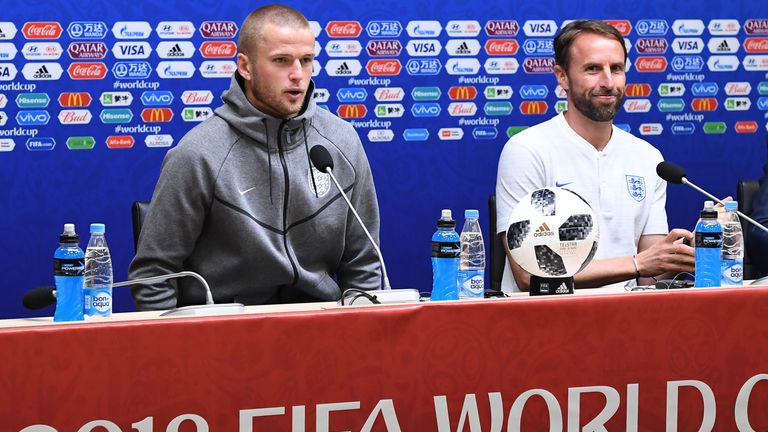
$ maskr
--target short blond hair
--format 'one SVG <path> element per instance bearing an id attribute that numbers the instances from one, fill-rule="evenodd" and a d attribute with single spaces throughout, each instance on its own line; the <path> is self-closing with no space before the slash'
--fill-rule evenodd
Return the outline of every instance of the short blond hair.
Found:
<path id="1" fill-rule="evenodd" d="M 253 54 L 258 43 L 263 40 L 262 33 L 263 27 L 269 23 L 283 27 L 288 27 L 294 29 L 306 29 L 310 28 L 309 22 L 304 15 L 295 9 L 288 6 L 277 4 L 271 4 L 256 9 L 249 14 L 244 21 L 241 27 L 237 45 L 238 52 L 247 55 Z"/>

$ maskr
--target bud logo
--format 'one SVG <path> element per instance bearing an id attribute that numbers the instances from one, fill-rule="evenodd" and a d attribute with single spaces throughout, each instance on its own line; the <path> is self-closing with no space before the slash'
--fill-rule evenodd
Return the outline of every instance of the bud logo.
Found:
<path id="1" fill-rule="evenodd" d="M 624 110 L 628 113 L 636 113 L 640 112 L 645 113 L 650 111 L 651 105 L 650 100 L 646 99 L 630 99 L 625 101 L 623 106 Z"/>
<path id="2" fill-rule="evenodd" d="M 440 61 L 436 59 L 410 59 L 406 65 L 406 69 L 409 75 L 438 75 L 442 67 Z"/>
<path id="3" fill-rule="evenodd" d="M 186 122 L 201 122 L 209 118 L 213 115 L 213 110 L 209 107 L 198 107 L 196 108 L 188 107 L 183 109 L 182 114 L 182 119 Z"/>
<path id="4" fill-rule="evenodd" d="M 0 93 L 0 109 L 6 108 L 5 107 L 8 101 L 7 97 L 4 94 Z"/>
<path id="5" fill-rule="evenodd" d="M 675 38 L 672 43 L 673 51 L 677 54 L 697 54 L 703 51 L 704 43 L 701 38 Z"/>
<path id="6" fill-rule="evenodd" d="M 416 101 L 435 100 L 439 100 L 442 93 L 438 87 L 414 87 L 411 92 L 411 97 Z"/>
<path id="7" fill-rule="evenodd" d="M 672 29 L 674 34 L 678 36 L 697 36 L 703 34 L 703 32 L 705 27 L 702 20 L 690 20 L 685 19 L 681 20 L 675 20 L 672 25 Z"/>
<path id="8" fill-rule="evenodd" d="M 148 22 L 130 21 L 118 21 L 113 26 L 111 30 L 115 38 L 120 39 L 144 39 L 148 38 L 152 30 Z"/>
<path id="9" fill-rule="evenodd" d="M 14 150 L 15 146 L 15 141 L 12 139 L 0 139 L 0 152 L 9 152 Z"/>
<path id="10" fill-rule="evenodd" d="M 476 56 L 480 51 L 480 44 L 477 40 L 471 39 L 452 39 L 447 42 L 445 49 L 450 56 Z"/>
<path id="11" fill-rule="evenodd" d="M 663 36 L 667 34 L 669 28 L 668 24 L 666 20 L 660 19 L 644 19 L 637 22 L 635 28 L 637 34 L 643 36 Z"/>
<path id="12" fill-rule="evenodd" d="M 404 96 L 404 92 L 403 88 L 399 87 L 392 88 L 386 87 L 378 87 L 375 92 L 375 99 L 380 102 L 389 101 L 399 101 L 403 100 Z"/>
<path id="13" fill-rule="evenodd" d="M 533 37 L 549 37 L 554 36 L 557 31 L 557 25 L 555 21 L 551 20 L 529 20 L 524 23 L 523 29 L 526 36 Z"/>
<path id="14" fill-rule="evenodd" d="M 439 36 L 442 31 L 442 25 L 437 21 L 410 21 L 406 27 L 407 34 L 412 37 L 423 38 L 435 37 Z"/>
<path id="15" fill-rule="evenodd" d="M 734 128 L 737 133 L 756 133 L 758 126 L 755 121 L 739 121 L 735 123 Z"/>
<path id="16" fill-rule="evenodd" d="M 215 61 L 209 60 L 201 63 L 199 70 L 204 78 L 230 78 L 236 69 L 236 62 L 229 60 L 226 61 L 222 60 L 217 60 Z"/>
<path id="17" fill-rule="evenodd" d="M 173 144 L 174 140 L 172 136 L 167 134 L 157 134 L 155 135 L 147 135 L 145 138 L 145 145 L 150 148 L 164 148 L 169 147 Z"/>
<path id="18" fill-rule="evenodd" d="M 516 58 L 512 57 L 494 57 L 486 59 L 484 66 L 485 71 L 490 74 L 512 74 L 516 73 L 519 67 L 519 64 Z"/>
<path id="19" fill-rule="evenodd" d="M 0 43 L 0 60 L 6 61 L 14 59 L 18 51 L 13 43 Z"/>
<path id="20" fill-rule="evenodd" d="M 108 29 L 105 23 L 100 21 L 77 21 L 69 24 L 67 28 L 67 32 L 71 40 L 72 39 L 103 39 L 106 35 Z"/>
<path id="21" fill-rule="evenodd" d="M 640 54 L 663 54 L 667 51 L 668 47 L 668 43 L 666 39 L 662 38 L 641 38 L 637 40 L 635 46 L 635 50 Z"/>
<path id="22" fill-rule="evenodd" d="M 410 56 L 416 57 L 431 56 L 436 56 L 440 53 L 442 46 L 438 40 L 432 39 L 430 40 L 409 40 L 406 46 L 406 49 Z"/>
<path id="23" fill-rule="evenodd" d="M 389 76 L 398 75 L 403 67 L 398 59 L 375 59 L 373 60 L 369 60 L 366 65 L 366 69 L 371 76 Z"/>
<path id="24" fill-rule="evenodd" d="M 483 110 L 486 115 L 491 116 L 503 116 L 510 115 L 513 111 L 513 107 L 511 103 L 507 101 L 491 101 L 484 104 Z"/>
<path id="25" fill-rule="evenodd" d="M 660 135 L 663 131 L 663 126 L 658 123 L 644 123 L 640 125 L 639 130 L 641 135 Z"/>
<path id="26" fill-rule="evenodd" d="M 696 128 L 694 124 L 690 122 L 676 122 L 671 125 L 671 131 L 673 135 L 689 135 L 693 134 Z"/>
<path id="27" fill-rule="evenodd" d="M 200 51 L 203 57 L 208 58 L 230 58 L 235 56 L 237 52 L 237 48 L 235 43 L 231 41 L 204 41 L 200 48 Z"/>
<path id="28" fill-rule="evenodd" d="M 114 64 L 112 68 L 112 72 L 116 79 L 120 80 L 123 79 L 147 79 L 150 75 L 152 70 L 150 64 L 145 61 L 119 61 Z"/>
<path id="29" fill-rule="evenodd" d="M 399 40 L 395 39 L 390 40 L 371 40 L 367 43 L 366 48 L 368 55 L 372 57 L 385 56 L 394 57 L 399 55 L 402 50 L 402 46 Z"/>
<path id="30" fill-rule="evenodd" d="M 369 37 L 374 38 L 382 37 L 385 38 L 397 38 L 401 33 L 403 28 L 399 21 L 391 20 L 376 20 L 368 22 L 366 26 L 366 31 Z"/>
<path id="31" fill-rule="evenodd" d="M 404 130 L 402 137 L 406 141 L 425 141 L 429 138 L 429 133 L 427 129 L 423 128 L 412 128 Z"/>
<path id="32" fill-rule="evenodd" d="M 477 89 L 473 86 L 451 86 L 448 91 L 448 95 L 451 100 L 474 100 L 477 95 Z"/>
<path id="33" fill-rule="evenodd" d="M 209 90 L 187 90 L 182 93 L 181 98 L 184 105 L 205 105 L 210 104 L 213 100 L 213 93 Z M 316 89 L 315 92 L 316 92 L 320 89 Z"/>
<path id="34" fill-rule="evenodd" d="M 355 57 L 359 56 L 362 50 L 362 47 L 359 41 L 355 40 L 342 40 L 344 41 L 331 40 L 326 45 L 325 50 L 329 57 Z"/>
<path id="35" fill-rule="evenodd" d="M 490 140 L 495 139 L 498 135 L 498 130 L 494 127 L 490 126 L 480 127 L 480 126 L 474 128 L 472 132 L 473 137 L 477 140 Z"/>
<path id="36" fill-rule="evenodd" d="M 341 88 L 337 91 L 336 95 L 339 102 L 345 103 L 364 102 L 368 95 L 366 88 Z"/>
<path id="37" fill-rule="evenodd" d="M 193 44 L 188 41 L 165 41 L 158 43 L 156 51 L 159 58 L 167 59 L 190 58 L 194 55 L 195 49 Z"/>
<path id="38" fill-rule="evenodd" d="M 397 118 L 402 117 L 405 112 L 405 109 L 402 104 L 386 103 L 388 104 L 376 104 L 375 111 L 376 117 L 383 118 Z"/>
<path id="39" fill-rule="evenodd" d="M 651 92 L 651 88 L 650 84 L 644 83 L 637 84 L 636 82 L 631 84 L 627 84 L 625 88 L 625 93 L 627 97 L 648 97 Z"/>
<path id="40" fill-rule="evenodd" d="M 365 105 L 361 104 L 347 104 L 343 105 L 339 105 L 336 111 L 337 115 L 342 118 L 346 119 L 361 118 L 365 117 L 367 113 L 367 109 Z"/>
<path id="41" fill-rule="evenodd" d="M 184 79 L 191 78 L 194 74 L 195 68 L 192 62 L 188 61 L 162 61 L 157 64 L 156 72 L 160 78 L 171 79 Z"/>
<path id="42" fill-rule="evenodd" d="M 42 108 L 47 107 L 50 101 L 49 96 L 45 93 L 22 93 L 17 96 L 15 100 L 16 104 L 19 108 Z"/>
<path id="43" fill-rule="evenodd" d="M 744 40 L 743 46 L 745 51 L 749 53 L 768 53 L 768 38 L 762 37 L 751 37 Z"/>
<path id="44" fill-rule="evenodd" d="M 68 48 L 67 52 L 70 58 L 78 60 L 81 59 L 86 59 L 90 60 L 95 59 L 102 59 L 106 57 L 107 53 L 107 47 L 105 43 L 101 42 L 71 42 Z"/>
<path id="45" fill-rule="evenodd" d="M 415 103 L 411 108 L 411 112 L 414 117 L 436 117 L 441 113 L 441 108 L 439 104 L 435 103 Z"/>
<path id="46" fill-rule="evenodd" d="M 357 21 L 331 21 L 326 25 L 325 30 L 329 37 L 334 38 L 357 38 L 361 33 L 362 29 L 361 24 Z"/>
<path id="47" fill-rule="evenodd" d="M 554 58 L 550 57 L 529 57 L 524 59 L 523 65 L 524 71 L 529 74 L 546 73 L 552 73 L 555 63 Z"/>
<path id="48" fill-rule="evenodd" d="M 59 105 L 62 107 L 86 107 L 90 105 L 92 101 L 91 95 L 87 92 L 65 92 L 60 94 L 58 98 Z"/>
<path id="49" fill-rule="evenodd" d="M 27 80 L 58 80 L 64 71 L 59 63 L 45 62 L 47 63 L 26 63 L 22 70 L 22 73 Z"/>
<path id="50" fill-rule="evenodd" d="M 515 55 L 519 49 L 519 45 L 515 39 L 489 39 L 485 44 L 484 48 L 487 54 L 492 56 L 501 55 Z M 529 41 L 534 41 L 529 39 L 526 43 Z"/>
<path id="51" fill-rule="evenodd" d="M 682 112 L 685 108 L 685 103 L 683 99 L 677 98 L 670 98 L 666 99 L 660 99 L 657 103 L 657 109 L 661 112 Z"/>
<path id="52" fill-rule="evenodd" d="M 513 90 L 511 86 L 487 86 L 484 91 L 484 95 L 486 99 L 491 100 L 505 100 L 510 99 L 513 94 Z"/>
<path id="53" fill-rule="evenodd" d="M 545 114 L 548 109 L 548 104 L 544 101 L 523 101 L 519 107 L 520 112 L 524 115 L 536 115 Z"/>
<path id="54" fill-rule="evenodd" d="M 479 21 L 469 20 L 454 20 L 448 22 L 445 28 L 447 34 L 451 37 L 474 37 L 480 34 L 481 27 Z"/>
<path id="55" fill-rule="evenodd" d="M 473 75 L 478 73 L 480 68 L 480 62 L 475 58 L 450 58 L 446 63 L 446 70 L 448 74 L 455 75 Z"/>
<path id="56" fill-rule="evenodd" d="M 548 88 L 544 85 L 523 85 L 520 89 L 519 93 L 521 98 L 526 100 L 533 99 L 545 99 L 548 95 Z"/>
<path id="57" fill-rule="evenodd" d="M 130 109 L 106 109 L 102 110 L 99 117 L 102 123 L 106 124 L 125 123 L 129 123 L 133 119 L 133 115 Z"/>
<path id="58" fill-rule="evenodd" d="M 712 98 L 694 98 L 691 102 L 691 108 L 695 111 L 699 112 L 704 111 L 713 111 L 717 109 L 718 103 L 716 99 Z"/>
<path id="59" fill-rule="evenodd" d="M 540 55 L 546 55 L 553 56 L 554 54 L 553 39 L 527 39 L 523 44 L 523 49 L 526 55 L 531 55 L 535 56 Z M 513 55 L 516 53 L 512 53 Z"/>
<path id="60" fill-rule="evenodd" d="M 22 110 L 17 113 L 15 117 L 17 123 L 21 126 L 42 126 L 47 124 L 50 120 L 50 116 L 48 112 L 44 110 Z"/>
<path id="61" fill-rule="evenodd" d="M 666 70 L 667 66 L 667 61 L 665 57 L 657 56 L 650 56 L 648 57 L 638 57 L 636 60 L 635 67 L 638 72 L 662 72 Z"/>
<path id="62" fill-rule="evenodd" d="M 28 151 L 52 151 L 55 147 L 56 143 L 54 139 L 50 137 L 43 137 L 39 138 L 28 138 L 25 145 Z"/>
<path id="63" fill-rule="evenodd" d="M 746 55 L 742 62 L 745 70 L 750 71 L 763 71 L 768 70 L 768 55 Z"/>
<path id="64" fill-rule="evenodd" d="M 153 123 L 170 122 L 173 117 L 173 113 L 170 108 L 144 108 L 141 113 L 142 120 L 146 123 Z"/>
<path id="65" fill-rule="evenodd" d="M 732 96 L 745 96 L 750 94 L 752 88 L 750 82 L 728 82 L 725 86 L 725 91 L 727 95 Z"/>
<path id="66" fill-rule="evenodd" d="M 130 92 L 103 92 L 100 96 L 100 102 L 102 106 L 128 106 L 132 103 L 133 97 Z"/>
<path id="67" fill-rule="evenodd" d="M 712 38 L 708 41 L 707 46 L 710 53 L 717 54 L 730 54 L 738 52 L 740 45 L 739 40 L 734 37 L 719 37 L 717 38 Z"/>
<path id="68" fill-rule="evenodd" d="M 10 81 L 14 79 L 17 73 L 17 70 L 13 63 L 0 63 L 0 81 Z"/>
<path id="69" fill-rule="evenodd" d="M 72 124 L 86 124 L 90 123 L 92 116 L 89 110 L 83 109 L 77 110 L 63 110 L 59 113 L 58 118 L 59 122 L 63 125 Z"/>
<path id="70" fill-rule="evenodd" d="M 441 128 L 438 132 L 438 138 L 441 140 L 458 140 L 462 139 L 464 134 L 463 129 L 459 128 Z"/>
<path id="71" fill-rule="evenodd" d="M 192 37 L 195 31 L 195 28 L 192 22 L 186 21 L 161 21 L 154 30 L 161 39 L 188 39 Z"/>
<path id="72" fill-rule="evenodd" d="M 171 104 L 174 98 L 172 93 L 169 91 L 146 91 L 142 93 L 141 98 L 142 104 L 146 106 L 166 106 Z"/>
<path id="73" fill-rule="evenodd" d="M 607 23 L 612 26 L 621 33 L 625 38 L 631 31 L 632 27 L 631 23 L 627 20 L 603 20 Z"/>
<path id="74" fill-rule="evenodd" d="M 702 70 L 704 65 L 703 57 L 699 56 L 692 56 L 685 55 L 681 56 L 676 56 L 672 58 L 671 65 L 674 71 L 679 72 L 697 72 Z"/>
<path id="75" fill-rule="evenodd" d="M 394 132 L 389 129 L 372 129 L 367 132 L 367 137 L 370 142 L 391 142 L 394 137 Z"/>
<path id="76" fill-rule="evenodd" d="M 724 104 L 727 111 L 747 111 L 751 106 L 751 100 L 747 97 L 730 97 L 725 99 Z"/>
<path id="77" fill-rule="evenodd" d="M 323 103 L 327 102 L 330 98 L 330 94 L 328 90 L 323 88 L 315 88 L 312 97 L 317 103 Z M 212 95 L 211 93 L 211 97 L 212 99 Z"/>
<path id="78" fill-rule="evenodd" d="M 64 30 L 58 22 L 26 22 L 22 28 L 22 32 L 26 39 L 58 39 Z"/>
<path id="79" fill-rule="evenodd" d="M 201 35 L 205 38 L 227 39 L 232 38 L 237 34 L 238 26 L 232 21 L 206 21 L 201 24 L 200 31 Z"/>
<path id="80" fill-rule="evenodd" d="M 125 149 L 132 148 L 135 142 L 133 136 L 127 135 L 117 135 L 115 136 L 109 136 L 106 140 L 106 144 L 108 148 L 113 149 Z"/>
<path id="81" fill-rule="evenodd" d="M 747 19 L 744 25 L 744 29 L 747 34 L 768 34 L 768 19 Z"/>
<path id="82" fill-rule="evenodd" d="M 324 69 L 329 76 L 358 76 L 363 67 L 358 60 L 331 60 L 326 63 Z"/>
<path id="83" fill-rule="evenodd" d="M 27 60 L 56 59 L 60 58 L 63 51 L 61 45 L 57 42 L 28 42 L 23 46 L 22 53 Z M 15 56 L 16 50 L 14 46 L 10 60 Z M 3 59 L 3 53 L 0 47 L 0 59 Z M 1 47 L 5 44 L 0 44 Z"/>

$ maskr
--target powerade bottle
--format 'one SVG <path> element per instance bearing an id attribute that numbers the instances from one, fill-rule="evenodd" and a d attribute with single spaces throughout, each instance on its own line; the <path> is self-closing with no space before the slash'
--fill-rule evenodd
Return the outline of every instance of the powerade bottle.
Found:
<path id="1" fill-rule="evenodd" d="M 721 267 L 720 262 L 722 238 L 722 228 L 717 219 L 717 212 L 714 208 L 713 201 L 705 201 L 704 209 L 700 212 L 700 218 L 697 223 L 695 229 L 695 287 L 716 287 L 720 286 L 720 274 Z"/>
<path id="2" fill-rule="evenodd" d="M 484 298 L 484 286 L 485 254 L 484 243 L 480 225 L 478 221 L 479 215 L 479 211 L 475 209 L 465 210 L 465 221 L 460 238 L 461 246 L 459 270 L 458 274 L 459 294 L 460 298 Z"/>
<path id="3" fill-rule="evenodd" d="M 60 246 L 55 250 L 53 263 L 56 292 L 56 306 L 54 316 L 54 321 L 70 321 L 83 320 L 83 286 L 84 254 L 79 245 L 79 237 L 76 233 L 74 224 L 64 224 L 64 231 L 59 238 Z"/>
<path id="4" fill-rule="evenodd" d="M 459 294 L 457 279 L 457 275 L 459 263 L 460 245 L 460 239 L 459 235 L 455 230 L 455 222 L 452 218 L 452 214 L 450 209 L 442 209 L 441 216 L 437 223 L 437 230 L 432 237 L 432 250 L 433 284 L 431 296 L 431 300 L 458 300 Z"/>
<path id="5" fill-rule="evenodd" d="M 721 286 L 732 285 L 743 285 L 743 279 L 744 242 L 741 223 L 738 214 L 736 213 L 738 205 L 737 201 L 725 201 L 725 208 L 727 210 L 719 215 L 719 222 L 721 223 L 723 234 L 722 240 L 721 263 Z"/>
<path id="6" fill-rule="evenodd" d="M 112 310 L 112 289 L 113 277 L 110 253 L 105 238 L 105 225 L 100 223 L 92 223 L 90 227 L 91 236 L 85 254 L 84 292 L 85 296 L 85 315 L 90 318 L 96 316 L 111 316 Z"/>

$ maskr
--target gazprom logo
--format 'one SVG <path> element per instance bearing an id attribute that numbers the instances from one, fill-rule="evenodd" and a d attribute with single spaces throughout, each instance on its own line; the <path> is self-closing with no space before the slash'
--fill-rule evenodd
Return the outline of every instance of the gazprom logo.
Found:
<path id="1" fill-rule="evenodd" d="M 675 72 L 698 72 L 702 70 L 704 65 L 704 59 L 700 56 L 688 55 L 674 56 L 670 64 Z"/>
<path id="2" fill-rule="evenodd" d="M 638 21 L 635 26 L 635 30 L 638 35 L 645 36 L 662 36 L 666 35 L 669 29 L 669 26 L 666 20 L 660 19 L 644 19 Z"/>
<path id="3" fill-rule="evenodd" d="M 112 68 L 112 72 L 116 79 L 147 79 L 150 75 L 152 71 L 151 65 L 145 61 L 119 61 L 114 64 Z"/>
<path id="4" fill-rule="evenodd" d="M 496 127 L 488 126 L 483 126 L 481 127 L 475 127 L 472 132 L 473 137 L 478 140 L 490 140 L 495 139 L 498 135 L 498 131 Z"/>
<path id="5" fill-rule="evenodd" d="M 438 59 L 410 59 L 406 65 L 406 69 L 409 75 L 435 75 L 439 74 L 440 70 L 442 69 L 442 65 Z"/>
<path id="6" fill-rule="evenodd" d="M 190 78 L 194 75 L 195 67 L 193 63 L 189 61 L 162 61 L 157 64 L 156 70 L 159 77 L 167 79 L 183 79 Z"/>
<path id="7" fill-rule="evenodd" d="M 55 147 L 56 143 L 54 139 L 50 137 L 42 137 L 38 138 L 28 138 L 25 145 L 28 151 L 52 151 Z"/>
<path id="8" fill-rule="evenodd" d="M 695 129 L 695 125 L 691 122 L 676 122 L 671 125 L 671 130 L 673 135 L 690 135 L 694 133 Z"/>
<path id="9" fill-rule="evenodd" d="M 439 36 L 442 31 L 442 26 L 439 21 L 411 21 L 406 25 L 406 30 L 409 36 L 414 37 L 435 37 Z"/>
<path id="10" fill-rule="evenodd" d="M 714 55 L 709 57 L 707 64 L 709 70 L 715 72 L 729 72 L 737 70 L 739 66 L 739 60 L 737 56 L 733 55 Z"/>
<path id="11" fill-rule="evenodd" d="M 117 21 L 112 28 L 112 33 L 116 39 L 144 39 L 148 38 L 152 31 L 152 29 L 149 23 L 144 21 Z"/>
<path id="12" fill-rule="evenodd" d="M 707 97 L 714 96 L 719 92 L 719 87 L 717 83 L 713 82 L 696 82 L 691 87 L 691 91 L 694 96 L 699 97 Z"/>
<path id="13" fill-rule="evenodd" d="M 363 102 L 367 99 L 368 93 L 365 88 L 355 87 L 357 88 L 341 88 L 337 91 L 336 95 L 339 102 L 344 103 L 350 103 Z"/>
<path id="14" fill-rule="evenodd" d="M 44 110 L 19 110 L 15 117 L 17 123 L 21 126 L 40 126 L 45 125 L 49 122 L 50 118 L 50 114 Z"/>
<path id="15" fill-rule="evenodd" d="M 524 51 L 526 55 L 531 56 L 543 56 L 545 55 L 550 56 L 554 55 L 553 39 L 549 38 L 544 39 L 526 39 L 522 46 Z"/>
<path id="16" fill-rule="evenodd" d="M 406 141 L 426 141 L 429 136 L 429 131 L 424 128 L 410 128 L 404 130 L 403 135 L 403 139 Z"/>
<path id="17" fill-rule="evenodd" d="M 411 108 L 412 115 L 415 117 L 436 117 L 440 115 L 441 109 L 440 105 L 437 103 L 415 103 Z"/>
<path id="18" fill-rule="evenodd" d="M 544 85 L 523 85 L 520 89 L 519 94 L 522 99 L 545 99 L 548 95 L 549 92 L 547 87 Z"/>
<path id="19" fill-rule="evenodd" d="M 173 94 L 169 91 L 146 91 L 142 93 L 141 98 L 142 104 L 145 106 L 166 106 L 171 104 L 174 98 Z"/>
<path id="20" fill-rule="evenodd" d="M 681 20 L 675 20 L 672 25 L 672 29 L 674 34 L 678 36 L 695 36 L 702 35 L 705 28 L 705 26 L 702 20 L 696 20 L 685 19 Z"/>
<path id="21" fill-rule="evenodd" d="M 474 75 L 478 73 L 480 69 L 480 65 L 479 61 L 475 58 L 452 58 L 447 61 L 446 66 L 446 70 L 449 74 L 454 75 Z"/>
<path id="22" fill-rule="evenodd" d="M 395 38 L 399 37 L 403 29 L 401 23 L 395 20 L 374 20 L 367 24 L 365 29 L 370 38 Z"/>

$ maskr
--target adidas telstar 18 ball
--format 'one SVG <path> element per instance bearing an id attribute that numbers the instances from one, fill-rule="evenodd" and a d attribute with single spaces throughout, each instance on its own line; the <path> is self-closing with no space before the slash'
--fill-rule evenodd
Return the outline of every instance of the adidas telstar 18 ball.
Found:
<path id="1" fill-rule="evenodd" d="M 564 188 L 548 187 L 531 192 L 523 197 L 514 209 L 509 220 L 507 235 L 507 242 L 513 258 L 524 270 L 535 276 L 555 278 L 572 276 L 585 267 L 592 259 L 597 249 L 599 232 L 595 215 L 588 203 L 577 194 Z"/>

